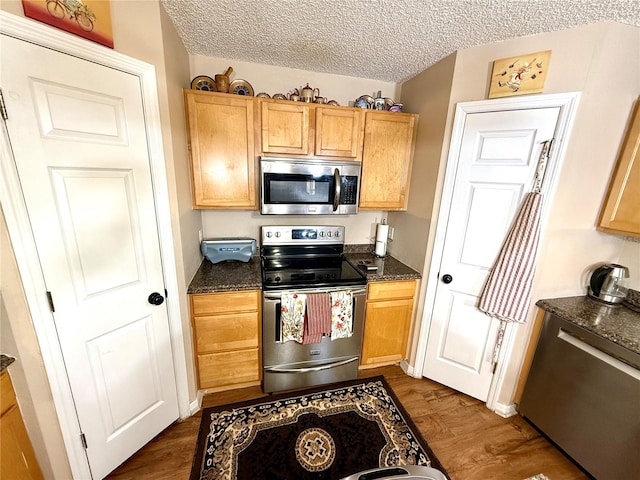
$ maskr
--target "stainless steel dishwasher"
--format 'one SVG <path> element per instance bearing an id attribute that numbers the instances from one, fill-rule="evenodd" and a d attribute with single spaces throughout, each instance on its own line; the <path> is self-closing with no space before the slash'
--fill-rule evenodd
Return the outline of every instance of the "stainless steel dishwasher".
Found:
<path id="1" fill-rule="evenodd" d="M 557 316 L 547 312 L 530 371 L 519 407 L 519 412 L 530 421 L 588 472 L 599 480 L 639 480 L 640 474 L 640 355 L 626 348 L 607 340 Z"/>

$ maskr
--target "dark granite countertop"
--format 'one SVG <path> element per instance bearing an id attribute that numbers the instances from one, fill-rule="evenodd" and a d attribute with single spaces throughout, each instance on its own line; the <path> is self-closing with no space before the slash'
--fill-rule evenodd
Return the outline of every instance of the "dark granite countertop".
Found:
<path id="1" fill-rule="evenodd" d="M 188 288 L 187 294 L 208 293 L 227 291 L 252 290 L 261 289 L 262 284 L 260 260 L 259 256 L 255 256 L 247 263 L 235 261 L 224 262 L 213 264 L 205 258 L 191 282 Z"/>
<path id="2" fill-rule="evenodd" d="M 640 314 L 624 305 L 611 306 L 584 296 L 572 297 L 539 300 L 536 305 L 545 310 L 634 352 L 640 354 Z"/>
<path id="3" fill-rule="evenodd" d="M 368 265 L 374 265 L 378 267 L 378 271 L 366 272 L 368 282 L 375 281 L 391 281 L 415 279 L 421 279 L 421 274 L 389 255 L 383 258 L 379 258 L 369 251 L 362 252 L 358 251 L 347 251 L 344 256 L 357 267 L 361 261 Z"/>
<path id="4" fill-rule="evenodd" d="M 254 256 L 248 263 L 238 262 L 223 262 L 214 265 L 205 258 L 189 285 L 187 293 L 192 294 L 261 289 L 261 269 L 259 256 Z M 367 273 L 367 281 L 388 281 L 414 279 L 422 278 L 419 273 L 394 258 L 390 256 L 379 258 L 371 253 L 371 246 L 365 245 L 345 246 L 345 255 L 347 259 L 357 266 L 359 261 L 368 262 L 378 266 L 378 271 Z"/>
<path id="5" fill-rule="evenodd" d="M 2 354 L 0 354 L 0 372 L 4 371 L 5 369 L 15 361 L 15 358 Z"/>

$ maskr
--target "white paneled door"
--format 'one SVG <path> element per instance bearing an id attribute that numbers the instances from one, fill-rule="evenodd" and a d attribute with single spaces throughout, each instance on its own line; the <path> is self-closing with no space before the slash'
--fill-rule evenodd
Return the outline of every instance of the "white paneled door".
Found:
<path id="1" fill-rule="evenodd" d="M 525 193 L 532 188 L 542 142 L 553 139 L 560 112 L 559 106 L 524 110 L 472 113 L 467 116 L 458 155 L 439 272 L 423 370 L 423 375 L 483 401 L 487 400 L 493 374 L 492 358 L 499 322 L 487 316 L 476 307 L 480 293 Z"/>
<path id="2" fill-rule="evenodd" d="M 8 112 L 6 124 L 46 286 L 52 301 L 53 317 L 80 426 L 86 440 L 86 452 L 93 479 L 102 478 L 179 417 L 166 303 L 161 303 L 165 293 L 140 81 L 136 76 L 3 35 L 1 46 L 2 68 L 2 90 Z"/>

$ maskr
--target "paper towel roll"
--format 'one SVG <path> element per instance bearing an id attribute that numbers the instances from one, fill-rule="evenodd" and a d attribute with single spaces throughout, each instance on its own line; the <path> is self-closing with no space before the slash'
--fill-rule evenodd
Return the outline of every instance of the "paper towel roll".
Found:
<path id="1" fill-rule="evenodd" d="M 389 225 L 385 224 L 378 224 L 377 227 L 375 246 L 375 255 L 382 257 L 386 255 L 386 251 L 387 241 L 389 229 Z"/>

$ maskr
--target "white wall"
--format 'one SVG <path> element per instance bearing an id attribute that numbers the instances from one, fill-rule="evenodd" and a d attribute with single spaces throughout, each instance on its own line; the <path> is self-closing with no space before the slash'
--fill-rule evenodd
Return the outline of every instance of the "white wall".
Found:
<path id="1" fill-rule="evenodd" d="M 215 74 L 223 73 L 230 66 L 234 69 L 230 77 L 231 81 L 242 78 L 251 84 L 255 94 L 265 92 L 271 95 L 278 93 L 286 94 L 292 92 L 295 87 L 299 90 L 307 84 L 311 87 L 319 89 L 320 95 L 335 100 L 342 106 L 352 106 L 355 99 L 362 95 L 375 95 L 377 91 L 381 91 L 383 97 L 398 99 L 400 95 L 400 85 L 395 83 L 324 73 L 252 63 L 216 57 L 209 57 L 201 55 L 192 55 L 190 61 L 190 69 L 192 78 L 201 75 L 206 75 L 213 78 Z"/>

